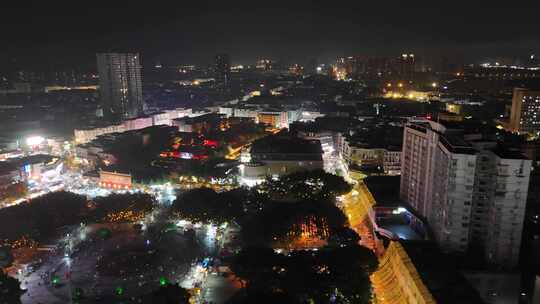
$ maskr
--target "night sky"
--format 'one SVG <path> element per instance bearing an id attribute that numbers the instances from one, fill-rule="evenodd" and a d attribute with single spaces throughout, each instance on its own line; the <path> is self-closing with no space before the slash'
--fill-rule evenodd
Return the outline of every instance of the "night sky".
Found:
<path id="1" fill-rule="evenodd" d="M 470 1 L 466 4 L 456 1 L 433 1 L 430 6 L 421 5 L 416 1 L 252 1 L 118 1 L 108 1 L 116 7 L 85 7 L 80 4 L 92 5 L 92 1 L 35 1 L 33 5 L 6 7 L 6 3 L 1 3 L 0 35 L 3 46 L 0 51 L 3 59 L 16 57 L 18 61 L 38 63 L 43 62 L 84 64 L 95 61 L 95 51 L 130 51 L 141 52 L 147 61 L 159 58 L 165 63 L 209 63 L 214 53 L 229 52 L 234 63 L 248 63 L 262 57 L 302 62 L 314 57 L 323 61 L 343 55 L 360 54 L 377 55 L 395 55 L 404 51 L 413 52 L 426 57 L 436 57 L 442 55 L 474 61 L 497 56 L 522 56 L 540 51 L 540 1 L 532 1 L 526 6 L 520 6 L 518 1 L 506 1 L 506 7 L 494 7 L 494 2 Z"/>

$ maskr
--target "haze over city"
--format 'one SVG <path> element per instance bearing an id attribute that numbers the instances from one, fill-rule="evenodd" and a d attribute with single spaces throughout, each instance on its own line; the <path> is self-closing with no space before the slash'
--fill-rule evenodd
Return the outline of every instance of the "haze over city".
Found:
<path id="1" fill-rule="evenodd" d="M 71 303 L 209 303 L 468 304 L 540 304 L 540 46 L 538 4 L 461 2 L 276 1 L 265 3 L 243 1 L 117 2 L 110 4 L 36 2 L 2 5 L 0 61 L 0 304 Z"/>

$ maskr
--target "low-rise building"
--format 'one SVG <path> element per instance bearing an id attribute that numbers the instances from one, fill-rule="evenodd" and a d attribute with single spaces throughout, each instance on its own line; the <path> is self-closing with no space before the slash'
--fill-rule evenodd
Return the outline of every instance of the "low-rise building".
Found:
<path id="1" fill-rule="evenodd" d="M 322 156 L 323 152 L 321 144 L 318 140 L 306 140 L 295 137 L 280 135 L 268 136 L 253 142 L 250 153 L 251 162 L 242 164 L 240 168 L 241 174 L 241 179 L 248 184 L 260 181 L 267 177 L 276 177 L 289 174 L 300 171 L 307 171 L 321 169 L 325 168 Z"/>
<path id="2" fill-rule="evenodd" d="M 126 131 L 136 130 L 143 129 L 149 127 L 153 125 L 153 117 L 147 116 L 145 117 L 139 117 L 131 119 L 125 120 L 123 123 L 124 126 Z"/>
<path id="3" fill-rule="evenodd" d="M 339 141 L 340 145 L 339 150 L 341 156 L 348 165 L 360 168 L 377 168 L 385 174 L 392 175 L 399 175 L 401 168 L 401 138 L 392 138 L 391 132 L 383 132 L 385 133 L 373 136 L 343 136 Z M 401 130 L 401 128 L 395 127 L 391 127 L 397 130 Z M 378 132 L 372 131 L 376 134 Z"/>
<path id="4" fill-rule="evenodd" d="M 185 117 L 173 119 L 172 124 L 173 126 L 177 127 L 179 132 L 190 132 L 201 133 L 209 130 L 213 128 L 217 128 L 220 124 L 222 120 L 222 115 L 214 113 L 208 113 L 199 116 L 193 117 Z"/>
<path id="5" fill-rule="evenodd" d="M 99 136 L 112 133 L 120 133 L 124 132 L 128 130 L 124 124 L 115 124 L 101 127 L 90 127 L 83 129 L 74 129 L 74 139 L 76 144 L 84 144 L 90 142 L 95 139 Z"/>
<path id="6" fill-rule="evenodd" d="M 100 136 L 113 133 L 122 133 L 128 131 L 143 129 L 151 126 L 166 125 L 173 125 L 173 120 L 186 117 L 199 116 L 197 113 L 194 114 L 191 109 L 178 108 L 173 110 L 168 110 L 148 116 L 126 120 L 119 124 L 114 124 L 102 126 L 90 126 L 86 128 L 78 129 L 74 129 L 74 140 L 77 145 L 88 143 Z"/>
<path id="7" fill-rule="evenodd" d="M 262 111 L 258 113 L 257 118 L 258 123 L 260 123 L 268 125 L 274 128 L 280 129 L 289 127 L 288 113 L 285 111 Z"/>
<path id="8" fill-rule="evenodd" d="M 334 138 L 338 135 L 336 133 L 329 131 L 312 131 L 314 132 L 306 131 L 299 131 L 297 135 L 301 138 L 308 140 L 318 140 L 321 144 L 324 155 L 328 156 L 332 154 L 336 151 L 335 142 Z"/>
<path id="9" fill-rule="evenodd" d="M 2 192 L 4 188 L 5 189 L 13 184 L 20 182 L 21 182 L 22 178 L 20 169 L 16 166 L 10 163 L 6 162 L 1 162 L 0 165 L 0 192 Z"/>
<path id="10" fill-rule="evenodd" d="M 100 187 L 105 188 L 112 189 L 127 190 L 132 187 L 132 178 L 130 174 L 118 173 L 119 172 L 101 171 L 100 169 L 99 176 L 99 183 Z"/>
<path id="11" fill-rule="evenodd" d="M 257 121 L 257 118 L 258 112 L 256 108 L 246 107 L 241 107 L 237 108 L 234 108 L 234 117 L 250 118 L 256 121 Z"/>

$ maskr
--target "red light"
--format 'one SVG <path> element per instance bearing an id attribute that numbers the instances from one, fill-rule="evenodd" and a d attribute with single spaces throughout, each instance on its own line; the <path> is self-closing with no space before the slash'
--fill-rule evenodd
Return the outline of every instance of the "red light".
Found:
<path id="1" fill-rule="evenodd" d="M 214 140 L 210 140 L 206 139 L 203 142 L 203 146 L 205 146 L 213 148 L 217 148 L 218 144 L 218 142 Z"/>

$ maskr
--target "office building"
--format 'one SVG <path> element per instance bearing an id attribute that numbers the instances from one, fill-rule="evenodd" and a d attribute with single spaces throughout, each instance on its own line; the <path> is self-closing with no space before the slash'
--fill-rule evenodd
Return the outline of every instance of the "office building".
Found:
<path id="1" fill-rule="evenodd" d="M 406 79 L 409 79 L 413 77 L 415 70 L 416 59 L 414 54 L 407 54 L 403 53 L 400 58 L 399 56 L 398 63 L 398 73 L 403 77 Z"/>
<path id="2" fill-rule="evenodd" d="M 483 141 L 466 141 L 465 136 L 455 129 L 430 121 L 410 121 L 405 128 L 402 155 L 400 198 L 409 204 L 427 219 L 436 239 L 445 250 L 457 252 L 466 252 L 470 250 L 481 250 L 489 263 L 509 268 L 516 266 L 518 261 L 530 172 L 531 162 L 519 153 L 502 148 L 495 143 Z"/>
<path id="3" fill-rule="evenodd" d="M 540 91 L 533 91 L 523 88 L 515 88 L 513 94 L 511 112 L 509 127 L 511 132 L 514 132 L 522 134 L 538 135 L 540 128 Z"/>
<path id="4" fill-rule="evenodd" d="M 100 92 L 104 115 L 107 119 L 125 119 L 134 118 L 142 114 L 143 106 L 141 68 L 138 54 L 130 53 L 102 53 L 97 55 L 97 60 L 99 76 Z"/>
<path id="5" fill-rule="evenodd" d="M 215 75 L 216 87 L 221 89 L 225 89 L 229 87 L 231 78 L 231 69 L 230 58 L 228 54 L 218 54 L 215 58 Z"/>

